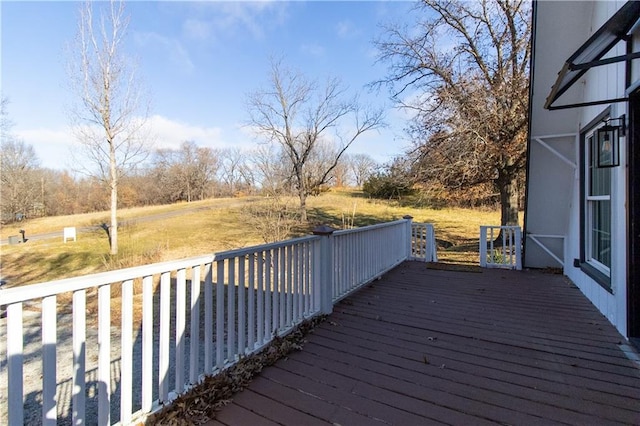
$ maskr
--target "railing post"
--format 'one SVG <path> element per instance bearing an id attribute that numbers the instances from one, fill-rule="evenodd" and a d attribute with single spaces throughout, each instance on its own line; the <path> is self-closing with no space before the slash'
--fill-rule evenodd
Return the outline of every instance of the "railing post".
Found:
<path id="1" fill-rule="evenodd" d="M 437 247 L 435 237 L 435 230 L 433 224 L 426 224 L 426 247 L 428 247 L 426 254 L 426 262 L 438 262 L 437 255 Z"/>
<path id="2" fill-rule="evenodd" d="M 479 252 L 480 262 L 481 267 L 487 267 L 487 226 L 480 226 Z"/>
<path id="3" fill-rule="evenodd" d="M 413 258 L 413 250 L 412 221 L 413 217 L 409 215 L 402 216 L 406 221 L 406 227 L 407 253 L 405 257 L 405 261 Z"/>
<path id="4" fill-rule="evenodd" d="M 515 236 L 516 264 L 516 270 L 522 270 L 522 240 L 521 229 L 519 226 L 515 228 Z"/>
<path id="5" fill-rule="evenodd" d="M 320 312 L 323 314 L 331 314 L 333 307 L 333 239 L 332 235 L 335 229 L 325 225 L 316 227 L 313 231 L 313 235 L 321 236 L 320 249 L 320 264 L 315 266 L 320 268 L 320 281 L 315 289 L 317 297 L 320 304 Z"/>

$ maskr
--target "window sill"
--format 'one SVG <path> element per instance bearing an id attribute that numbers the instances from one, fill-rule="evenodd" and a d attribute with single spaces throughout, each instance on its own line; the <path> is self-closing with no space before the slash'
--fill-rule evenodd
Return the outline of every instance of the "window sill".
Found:
<path id="1" fill-rule="evenodd" d="M 588 263 L 582 261 L 579 266 L 581 270 L 595 281 L 609 293 L 613 294 L 610 276 L 604 274 L 604 273 Z"/>

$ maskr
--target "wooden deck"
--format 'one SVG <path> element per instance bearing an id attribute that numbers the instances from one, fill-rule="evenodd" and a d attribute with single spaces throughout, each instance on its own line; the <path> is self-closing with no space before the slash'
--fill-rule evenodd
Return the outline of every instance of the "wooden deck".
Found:
<path id="1" fill-rule="evenodd" d="M 449 424 L 460 425 L 493 424 L 576 424 L 583 425 L 640 424 L 640 364 L 630 360 L 620 348 L 625 341 L 579 291 L 562 276 L 532 271 L 523 272 L 492 270 L 477 272 L 457 272 L 428 269 L 424 263 L 407 262 L 336 306 L 334 313 L 310 335 L 304 349 L 268 368 L 218 414 L 209 425 L 371 425 L 384 424 L 407 425 Z"/>

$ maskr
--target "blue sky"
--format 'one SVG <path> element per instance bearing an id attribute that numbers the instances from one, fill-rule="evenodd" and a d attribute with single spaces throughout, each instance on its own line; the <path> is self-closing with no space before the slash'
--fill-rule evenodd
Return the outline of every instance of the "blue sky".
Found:
<path id="1" fill-rule="evenodd" d="M 127 53 L 138 63 L 138 73 L 151 97 L 151 117 L 157 147 L 176 149 L 183 140 L 194 140 L 198 145 L 219 148 L 235 147 L 250 148 L 257 143 L 246 127 L 247 114 L 244 101 L 247 94 L 265 86 L 270 56 L 282 57 L 286 64 L 299 70 L 308 77 L 322 80 L 329 76 L 337 76 L 354 92 L 360 92 L 363 102 L 387 107 L 388 128 L 365 135 L 352 146 L 349 153 L 368 153 L 382 163 L 400 154 L 408 144 L 403 138 L 404 114 L 393 109 L 384 92 L 372 93 L 365 88 L 367 84 L 384 76 L 386 66 L 375 63 L 376 51 L 372 41 L 382 33 L 379 25 L 406 19 L 413 3 L 400 1 L 335 1 L 263 1 L 259 2 L 203 1 L 129 1 L 126 5 L 130 20 L 127 38 Z M 9 116 L 15 125 L 12 131 L 34 147 L 43 167 L 68 168 L 68 154 L 74 143 L 66 113 L 72 100 L 65 69 L 69 55 L 67 47 L 76 33 L 79 3 L 68 1 L 1 1 L 1 70 L 0 81 L 3 94 L 10 99 Z"/>

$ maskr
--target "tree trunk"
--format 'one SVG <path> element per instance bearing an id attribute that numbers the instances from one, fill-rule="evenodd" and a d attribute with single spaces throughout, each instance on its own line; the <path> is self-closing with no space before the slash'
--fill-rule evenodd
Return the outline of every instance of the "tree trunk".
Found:
<path id="1" fill-rule="evenodd" d="M 501 213 L 501 225 L 503 226 L 510 225 L 515 226 L 519 225 L 518 214 L 518 192 L 516 176 L 511 176 L 508 174 L 501 176 L 498 180 L 499 191 L 500 195 Z"/>
<path id="2" fill-rule="evenodd" d="M 110 235 L 110 255 L 117 255 L 118 251 L 118 234 L 117 211 L 118 185 L 118 180 L 116 164 L 115 150 L 112 142 L 110 145 L 111 149 L 110 156 L 111 192 L 111 227 L 109 235 Z"/>
<path id="3" fill-rule="evenodd" d="M 117 181 L 112 181 L 111 192 L 111 215 L 110 240 L 110 255 L 117 255 L 118 251 L 118 235 L 117 212 Z"/>
<path id="4" fill-rule="evenodd" d="M 298 192 L 300 204 L 299 208 L 300 210 L 300 219 L 301 223 L 306 223 L 307 221 L 306 200 L 307 196 L 306 192 L 302 189 L 301 188 Z"/>

